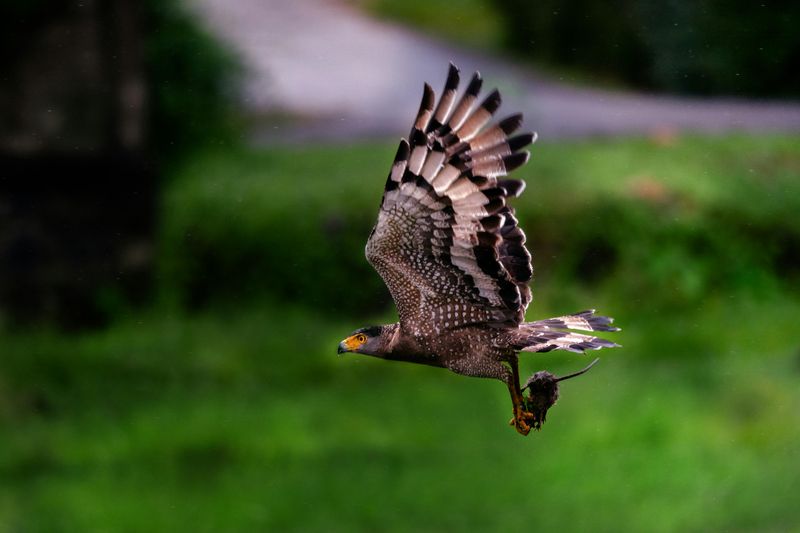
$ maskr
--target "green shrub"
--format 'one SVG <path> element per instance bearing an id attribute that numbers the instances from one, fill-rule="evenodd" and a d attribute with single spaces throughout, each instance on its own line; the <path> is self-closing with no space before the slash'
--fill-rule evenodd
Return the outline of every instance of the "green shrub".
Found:
<path id="1" fill-rule="evenodd" d="M 644 140 L 536 145 L 531 162 L 518 172 L 528 183 L 528 190 L 515 204 L 535 261 L 534 299 L 543 288 L 578 287 L 592 291 L 605 287 L 618 297 L 642 299 L 641 312 L 686 308 L 714 295 L 753 293 L 785 289 L 800 280 L 797 255 L 800 244 L 800 196 L 795 179 L 800 160 L 795 138 L 687 138 L 667 147 Z M 169 186 L 165 199 L 162 241 L 162 282 L 171 295 L 190 306 L 202 306 L 216 300 L 240 301 L 261 295 L 350 314 L 367 314 L 390 307 L 390 300 L 379 278 L 365 260 L 363 248 L 375 217 L 392 146 L 369 145 L 339 148 L 244 151 L 209 154 L 186 166 Z"/>
<path id="2" fill-rule="evenodd" d="M 230 144 L 237 137 L 237 127 L 232 98 L 238 84 L 241 68 L 235 56 L 217 42 L 208 34 L 177 0 L 150 0 L 142 5 L 145 40 L 145 58 L 148 92 L 150 141 L 155 155 L 168 162 L 173 158 L 179 158 L 189 152 L 213 145 Z"/>
<path id="3" fill-rule="evenodd" d="M 601 76 L 610 77 L 644 87 L 688 93 L 774 96 L 790 97 L 800 95 L 800 72 L 791 66 L 800 62 L 800 37 L 795 27 L 800 11 L 798 4 L 775 5 L 742 1 L 728 2 L 705 0 L 698 2 L 651 2 L 643 0 L 615 0 L 603 3 L 581 0 L 565 3 L 552 1 L 496 0 L 499 14 L 504 18 L 507 46 L 521 55 L 541 62 L 580 68 Z"/>
<path id="4" fill-rule="evenodd" d="M 170 163 L 190 151 L 201 149 L 210 145 L 228 144 L 235 139 L 238 131 L 232 97 L 239 81 L 240 67 L 235 57 L 208 34 L 178 0 L 148 0 L 132 8 L 138 15 L 138 42 L 143 46 L 144 80 L 147 93 L 146 103 L 148 114 L 146 122 L 150 153 L 161 162 Z M 80 3 L 68 2 L 53 3 L 42 0 L 14 0 L 0 3 L 0 70 L 14 74 L 17 61 L 41 61 L 28 53 L 19 53 L 20 49 L 27 50 L 35 44 L 40 48 L 49 44 L 43 37 L 50 27 L 64 21 L 74 25 L 88 15 L 96 25 L 107 24 L 115 9 L 104 4 L 81 8 Z M 90 96 L 96 91 L 90 87 L 75 87 Z M 99 57 L 98 61 L 109 61 L 113 67 L 114 57 Z M 103 48 L 88 50 L 90 54 L 110 51 Z M 100 69 L 100 75 L 111 76 L 110 70 Z M 75 113 L 85 113 L 86 109 L 79 109 Z M 79 14 L 86 9 L 88 14 Z"/>
<path id="5" fill-rule="evenodd" d="M 589 0 L 580 0 L 566 3 L 549 0 L 538 2 L 527 2 L 523 0 L 497 0 L 500 7 L 497 11 L 503 16 L 505 24 L 505 39 L 507 47 L 524 56 L 549 64 L 585 68 L 600 76 L 608 78 L 617 77 L 637 83 L 645 83 L 648 59 L 636 17 L 631 14 L 635 0 L 616 0 L 600 3 Z M 610 11 L 615 16 L 607 16 Z"/>
<path id="6" fill-rule="evenodd" d="M 366 261 L 363 249 L 373 223 L 383 181 L 371 178 L 385 173 L 382 169 L 391 158 L 391 149 L 365 147 L 353 149 L 295 149 L 224 152 L 200 157 L 184 167 L 166 191 L 161 252 L 164 287 L 169 295 L 192 307 L 201 306 L 213 301 L 265 295 L 322 307 L 337 312 L 371 312 L 388 304 L 388 295 Z"/>

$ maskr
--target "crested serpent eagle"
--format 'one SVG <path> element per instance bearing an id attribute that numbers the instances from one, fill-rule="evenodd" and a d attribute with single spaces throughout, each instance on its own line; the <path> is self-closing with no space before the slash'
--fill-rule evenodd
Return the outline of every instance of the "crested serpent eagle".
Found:
<path id="1" fill-rule="evenodd" d="M 558 378 L 547 372 L 537 372 L 521 388 L 518 367 L 519 352 L 543 352 L 560 349 L 574 352 L 618 346 L 613 342 L 575 331 L 616 331 L 610 318 L 596 315 L 591 311 L 527 323 L 523 319 L 532 294 L 528 286 L 532 276 L 531 256 L 525 246 L 525 236 L 507 200 L 519 196 L 525 187 L 524 181 L 502 178 L 528 161 L 529 153 L 521 149 L 536 140 L 532 132 L 511 136 L 521 126 L 522 114 L 516 114 L 489 125 L 502 99 L 495 89 L 476 107 L 482 79 L 476 72 L 458 101 L 459 70 L 451 64 L 441 98 L 436 104 L 433 89 L 425 83 L 421 105 L 408 139 L 401 140 L 386 183 L 377 221 L 366 244 L 366 257 L 389 288 L 399 314 L 398 323 L 361 328 L 340 343 L 338 353 L 354 352 L 381 358 L 443 367 L 461 375 L 499 379 L 507 385 L 513 406 L 512 425 L 523 435 L 541 427 L 548 409 L 558 398 Z"/>

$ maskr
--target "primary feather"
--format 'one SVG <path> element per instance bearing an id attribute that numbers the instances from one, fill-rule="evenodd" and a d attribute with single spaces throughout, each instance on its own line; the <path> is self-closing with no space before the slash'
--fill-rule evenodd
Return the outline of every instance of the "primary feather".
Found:
<path id="1" fill-rule="evenodd" d="M 366 257 L 385 281 L 398 308 L 401 325 L 408 330 L 421 333 L 479 323 L 519 324 L 531 297 L 527 284 L 531 277 L 531 257 L 524 245 L 525 236 L 507 202 L 508 198 L 518 195 L 525 186 L 520 180 L 497 180 L 528 161 L 529 153 L 521 149 L 534 140 L 533 133 L 508 138 L 521 125 L 521 115 L 516 115 L 485 128 L 502 101 L 499 92 L 493 91 L 481 104 L 476 105 L 481 79 L 477 72 L 451 114 L 459 82 L 459 71 L 451 64 L 442 98 L 434 111 L 434 92 L 425 84 L 421 105 L 408 140 L 401 140 L 392 169 L 387 180 L 378 220 L 366 246 Z"/>

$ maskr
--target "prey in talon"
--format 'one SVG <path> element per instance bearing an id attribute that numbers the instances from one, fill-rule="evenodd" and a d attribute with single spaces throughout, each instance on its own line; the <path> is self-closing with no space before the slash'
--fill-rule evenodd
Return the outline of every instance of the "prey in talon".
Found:
<path id="1" fill-rule="evenodd" d="M 598 315 L 592 310 L 536 321 L 524 321 L 531 298 L 532 260 L 511 202 L 525 190 L 525 182 L 508 176 L 528 161 L 527 147 L 537 139 L 535 133 L 517 133 L 523 123 L 521 113 L 493 120 L 502 100 L 496 89 L 481 99 L 482 77 L 476 72 L 461 92 L 459 70 L 451 64 L 440 99 L 425 83 L 421 105 L 408 137 L 401 140 L 386 181 L 376 223 L 366 244 L 366 258 L 386 283 L 398 310 L 399 322 L 358 329 L 339 344 L 338 353 L 358 353 L 380 358 L 442 367 L 465 376 L 499 379 L 507 386 L 512 401 L 512 425 L 523 435 L 541 427 L 548 410 L 558 398 L 558 381 L 564 380 L 539 371 L 521 388 L 517 359 L 521 353 L 563 350 L 577 353 L 618 346 L 614 342 L 595 336 L 594 332 L 615 332 L 611 318 Z"/>

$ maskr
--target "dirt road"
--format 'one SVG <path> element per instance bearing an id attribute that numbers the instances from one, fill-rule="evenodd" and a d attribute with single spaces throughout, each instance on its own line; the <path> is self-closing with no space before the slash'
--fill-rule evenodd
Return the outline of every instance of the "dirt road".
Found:
<path id="1" fill-rule="evenodd" d="M 351 5 L 332 0 L 191 0 L 191 6 L 200 14 L 209 29 L 241 53 L 248 72 L 242 97 L 245 108 L 256 118 L 252 139 L 263 142 L 314 140 L 345 141 L 374 136 L 398 137 L 405 134 L 418 104 L 423 81 L 428 81 L 438 91 L 442 86 L 449 60 L 457 64 L 466 78 L 475 68 L 481 71 L 488 87 L 499 87 L 505 99 L 500 114 L 524 111 L 528 127 L 538 132 L 542 140 L 597 135 L 625 135 L 677 130 L 712 132 L 739 130 L 755 132 L 778 131 L 800 132 L 800 103 L 755 102 L 746 100 L 681 98 L 575 87 L 541 75 L 503 59 L 459 49 L 392 24 L 370 18 Z M 300 120 L 275 120 L 275 116 L 289 115 Z"/>

